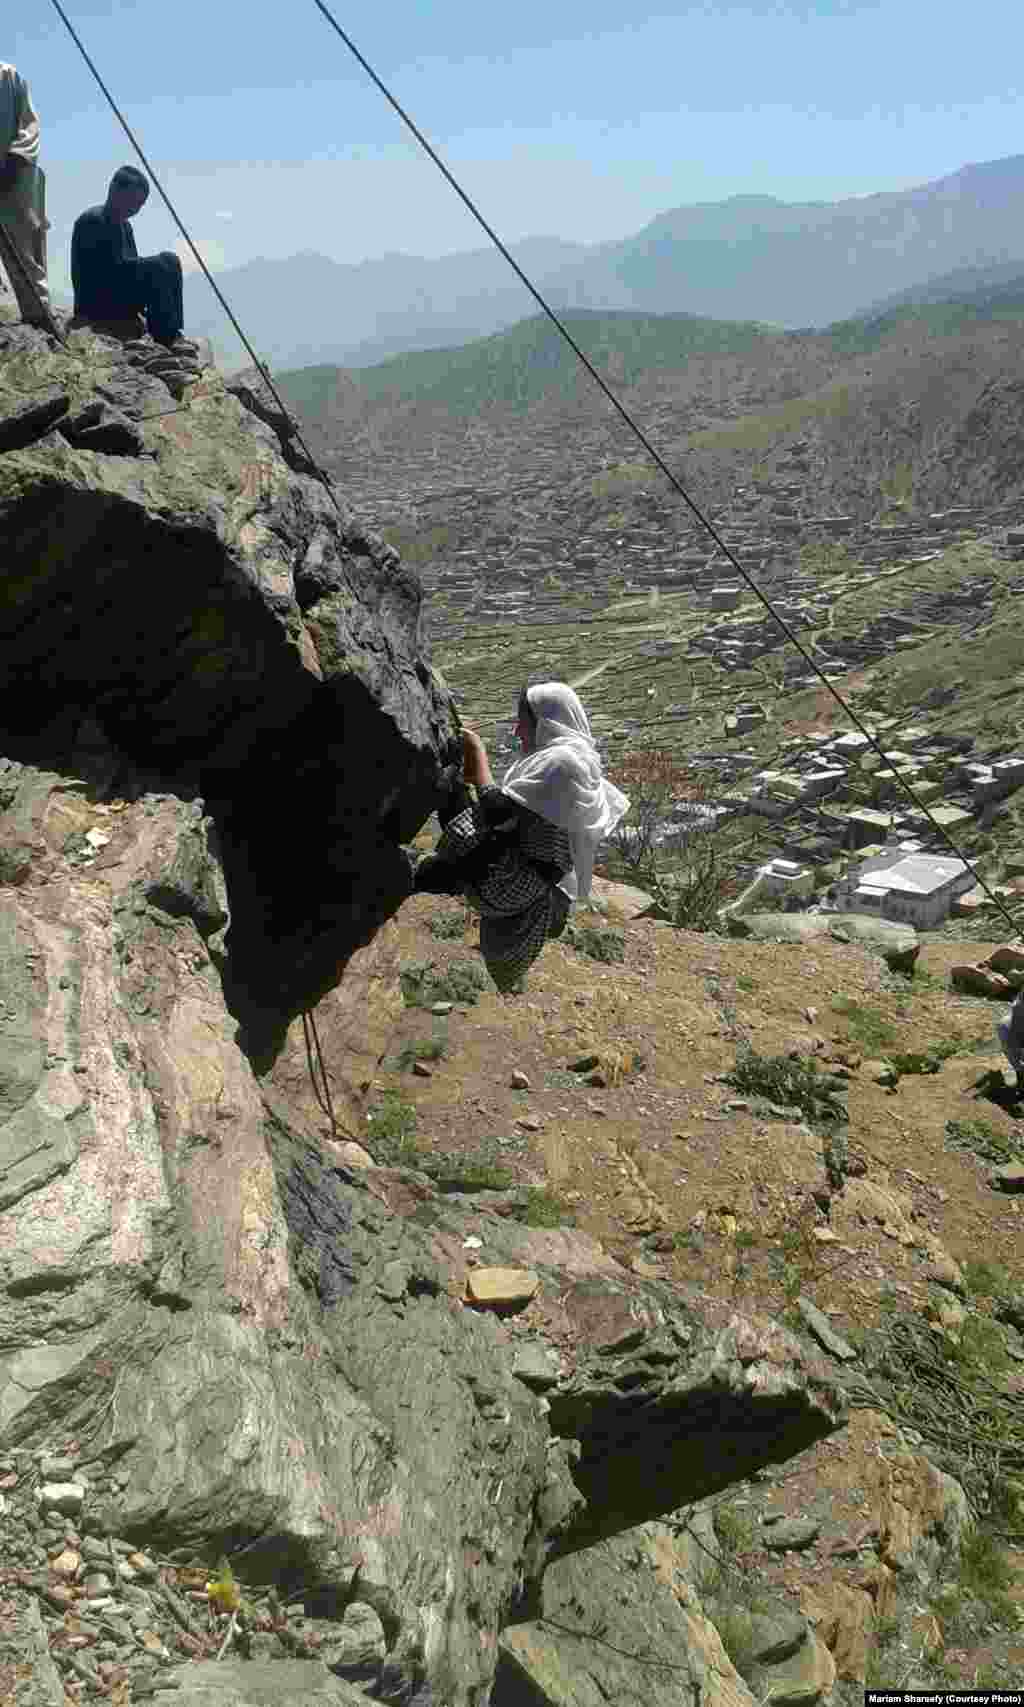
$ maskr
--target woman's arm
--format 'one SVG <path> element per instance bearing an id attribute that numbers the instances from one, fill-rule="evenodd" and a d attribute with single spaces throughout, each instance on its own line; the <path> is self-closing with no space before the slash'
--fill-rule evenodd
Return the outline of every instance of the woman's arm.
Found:
<path id="1" fill-rule="evenodd" d="M 493 786 L 493 777 L 487 754 L 482 741 L 475 731 L 464 729 L 462 733 L 464 760 L 464 777 L 466 782 L 481 788 Z"/>

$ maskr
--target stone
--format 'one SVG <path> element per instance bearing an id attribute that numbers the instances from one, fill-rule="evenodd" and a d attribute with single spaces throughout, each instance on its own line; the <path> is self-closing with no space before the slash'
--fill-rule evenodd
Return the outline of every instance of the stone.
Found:
<path id="1" fill-rule="evenodd" d="M 807 1620 L 782 1603 L 770 1613 L 756 1612 L 751 1614 L 746 1630 L 745 1646 L 749 1648 L 752 1662 L 757 1665 L 772 1666 L 790 1658 L 807 1639 Z"/>
<path id="2" fill-rule="evenodd" d="M 1002 1192 L 1013 1193 L 1024 1192 L 1024 1162 L 1014 1162 L 997 1167 L 989 1176 L 989 1184 L 995 1189 Z"/>
<path id="3" fill-rule="evenodd" d="M 838 1679 L 863 1685 L 869 1659 L 874 1645 L 875 1613 L 872 1596 L 864 1590 L 840 1581 L 833 1580 L 803 1586 L 800 1596 L 801 1611 L 832 1655 Z"/>
<path id="4" fill-rule="evenodd" d="M 73 1514 L 81 1510 L 85 1497 L 85 1488 L 80 1482 L 46 1482 L 40 1486 L 38 1496 L 41 1507 L 45 1510 L 56 1510 L 66 1515 Z"/>
<path id="5" fill-rule="evenodd" d="M 1024 946 L 1008 944 L 997 947 L 982 965 L 1017 982 L 1024 976 Z"/>
<path id="6" fill-rule="evenodd" d="M 597 910 L 611 917 L 617 917 L 626 921 L 645 916 L 654 906 L 654 898 L 647 892 L 636 886 L 611 881 L 594 875 L 591 886 L 591 899 L 599 904 Z"/>
<path id="7" fill-rule="evenodd" d="M 829 934 L 837 940 L 856 943 L 879 953 L 891 970 L 907 974 L 912 972 L 920 952 L 920 942 L 916 932 L 911 926 L 854 913 L 837 915 L 830 915 Z"/>
<path id="8" fill-rule="evenodd" d="M 866 1061 L 863 1065 L 864 1072 L 871 1081 L 885 1088 L 893 1089 L 897 1086 L 899 1079 L 899 1074 L 891 1062 L 883 1059 Z"/>
<path id="9" fill-rule="evenodd" d="M 961 1537 L 971 1521 L 969 1503 L 961 1485 L 926 1459 L 905 1451 L 878 1460 L 875 1470 L 878 1480 L 877 1510 L 879 1530 L 878 1551 L 882 1563 L 896 1572 L 933 1576 L 957 1555 Z"/>
<path id="10" fill-rule="evenodd" d="M 797 1300 L 796 1307 L 811 1332 L 823 1347 L 833 1356 L 844 1362 L 854 1361 L 857 1357 L 857 1352 L 833 1330 L 826 1316 L 807 1298 L 800 1296 Z"/>
<path id="11" fill-rule="evenodd" d="M 526 1073 L 519 1069 L 514 1069 L 510 1077 L 510 1084 L 511 1088 L 522 1090 L 531 1090 L 531 1082 Z"/>
<path id="12" fill-rule="evenodd" d="M 539 1276 L 534 1270 L 493 1267 L 481 1267 L 471 1271 L 467 1278 L 467 1285 L 470 1298 L 476 1303 L 499 1308 L 522 1308 L 537 1294 L 540 1283 Z"/>
<path id="13" fill-rule="evenodd" d="M 758 1699 L 770 1701 L 774 1707 L 812 1707 L 829 1694 L 836 1680 L 836 1667 L 828 1648 L 811 1629 L 806 1640 L 789 1658 L 774 1666 L 757 1669 L 751 1680 Z"/>
<path id="14" fill-rule="evenodd" d="M 155 1707 L 365 1707 L 366 1697 L 357 1687 L 333 1676 L 321 1660 L 237 1660 L 226 1657 L 222 1660 L 200 1660 L 162 1671 L 153 1701 Z"/>
<path id="15" fill-rule="evenodd" d="M 807 1515 L 788 1518 L 783 1516 L 774 1521 L 765 1518 L 762 1538 L 764 1546 L 771 1551 L 801 1551 L 814 1543 L 820 1534 L 821 1526 L 820 1521 Z"/>
<path id="16" fill-rule="evenodd" d="M 69 392 L 58 386 L 53 386 L 33 395 L 25 396 L 20 389 L 10 389 L 3 382 L 0 373 L 0 452 L 9 452 L 29 446 L 48 433 L 56 422 L 66 414 L 69 404 Z"/>
<path id="17" fill-rule="evenodd" d="M 513 1374 L 527 1385 L 538 1391 L 543 1391 L 555 1385 L 561 1372 L 558 1357 L 541 1341 L 520 1341 L 516 1347 L 512 1366 Z"/>
<path id="18" fill-rule="evenodd" d="M 76 1575 L 82 1562 L 81 1555 L 71 1548 L 65 1548 L 50 1560 L 50 1568 L 60 1575 L 71 1578 Z"/>
<path id="19" fill-rule="evenodd" d="M 42 1458 L 39 1465 L 39 1474 L 46 1482 L 68 1482 L 74 1477 L 75 1467 L 75 1461 L 69 1457 L 47 1455 Z"/>
<path id="20" fill-rule="evenodd" d="M 959 964 L 951 967 L 950 978 L 952 987 L 966 993 L 988 997 L 1011 997 L 1014 988 L 1005 976 L 982 965 Z"/>

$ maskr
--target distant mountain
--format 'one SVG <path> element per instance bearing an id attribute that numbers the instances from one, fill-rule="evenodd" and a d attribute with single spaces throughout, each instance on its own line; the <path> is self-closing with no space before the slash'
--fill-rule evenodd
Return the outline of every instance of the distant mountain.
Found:
<path id="1" fill-rule="evenodd" d="M 1024 154 L 966 167 L 948 177 L 902 192 L 887 192 L 830 203 L 787 204 L 770 197 L 746 196 L 666 211 L 629 239 L 590 246 L 537 237 L 515 247 L 516 258 L 558 308 L 678 313 L 795 328 L 821 326 L 857 315 L 865 305 L 921 291 L 920 281 L 969 269 L 991 274 L 1016 265 L 1024 219 Z M 532 300 L 496 251 L 483 249 L 433 260 L 394 254 L 348 267 L 311 253 L 277 261 L 258 260 L 220 274 L 219 282 L 259 353 L 279 368 L 328 363 L 352 368 L 378 362 L 386 355 L 465 342 L 510 326 L 531 311 Z M 189 329 L 210 336 L 227 366 L 245 360 L 204 280 L 192 276 L 185 285 Z"/>
<path id="2" fill-rule="evenodd" d="M 1024 293 L 1024 258 L 1010 261 L 963 267 L 927 280 L 875 303 L 862 310 L 863 317 L 868 318 L 911 305 L 935 304 L 953 301 L 989 303 L 1001 299 L 1009 300 Z"/>
<path id="3" fill-rule="evenodd" d="M 487 248 L 434 259 L 393 254 L 347 266 L 311 251 L 281 260 L 258 259 L 216 275 L 218 284 L 258 354 L 273 367 L 293 367 L 326 362 L 347 366 L 368 365 L 410 348 L 465 342 L 522 318 L 534 303 L 498 251 Z M 190 275 L 185 282 L 186 324 L 191 334 L 210 337 L 224 367 L 244 365 L 249 359 L 201 274 Z M 530 276 L 548 276 L 583 252 L 581 245 L 539 236 L 513 247 L 515 258 Z"/>

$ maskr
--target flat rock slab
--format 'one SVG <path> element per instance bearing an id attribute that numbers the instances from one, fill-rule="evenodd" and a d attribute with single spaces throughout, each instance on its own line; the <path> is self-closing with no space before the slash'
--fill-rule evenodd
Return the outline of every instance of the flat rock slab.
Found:
<path id="1" fill-rule="evenodd" d="M 827 1351 L 841 1361 L 854 1361 L 858 1353 L 832 1329 L 827 1317 L 808 1299 L 801 1297 L 797 1301 L 797 1308 L 809 1330 L 823 1347 Z"/>
<path id="2" fill-rule="evenodd" d="M 165 1673 L 153 1700 L 161 1707 L 366 1707 L 367 1697 L 357 1688 L 334 1677 L 320 1661 L 221 1661 L 193 1662 Z"/>
<path id="3" fill-rule="evenodd" d="M 614 882 L 594 876 L 591 888 L 591 898 L 597 904 L 595 910 L 617 915 L 627 920 L 643 916 L 654 906 L 654 899 L 649 893 L 636 886 Z"/>
<path id="4" fill-rule="evenodd" d="M 474 1303 L 500 1308 L 523 1307 L 531 1301 L 539 1289 L 539 1276 L 535 1270 L 497 1267 L 472 1269 L 467 1276 L 468 1293 Z"/>
<path id="5" fill-rule="evenodd" d="M 802 1550 L 814 1543 L 820 1533 L 820 1521 L 810 1517 L 784 1517 L 773 1523 L 766 1524 L 763 1538 L 765 1547 L 772 1551 Z"/>
<path id="6" fill-rule="evenodd" d="M 731 935 L 765 941 L 803 943 L 828 935 L 839 941 L 860 945 L 881 954 L 889 964 L 899 969 L 910 969 L 920 950 L 919 940 L 913 927 L 854 913 L 832 914 L 793 914 L 759 912 L 728 916 L 727 927 Z"/>

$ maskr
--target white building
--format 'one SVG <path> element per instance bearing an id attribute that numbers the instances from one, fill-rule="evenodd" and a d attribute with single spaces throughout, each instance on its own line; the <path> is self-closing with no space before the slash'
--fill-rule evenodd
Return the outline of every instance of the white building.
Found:
<path id="1" fill-rule="evenodd" d="M 889 919 L 908 923 L 920 929 L 934 929 L 948 918 L 952 901 L 971 886 L 974 880 L 963 860 L 905 851 L 901 846 L 890 846 L 861 865 L 846 881 L 837 895 L 837 907 L 842 911 L 873 913 Z"/>
<path id="2" fill-rule="evenodd" d="M 813 893 L 814 884 L 812 871 L 792 861 L 779 857 L 768 862 L 758 873 L 758 892 L 764 896 L 795 896 L 808 899 Z"/>

